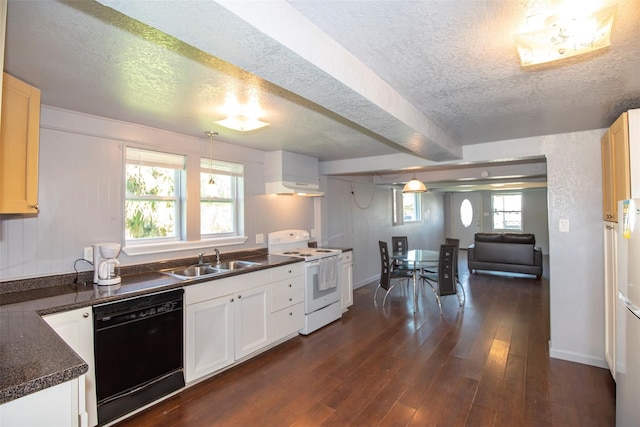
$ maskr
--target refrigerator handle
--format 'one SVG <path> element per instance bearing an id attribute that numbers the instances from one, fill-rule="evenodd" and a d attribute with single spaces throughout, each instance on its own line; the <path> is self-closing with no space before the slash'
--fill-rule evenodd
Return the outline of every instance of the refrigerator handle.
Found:
<path id="1" fill-rule="evenodd" d="M 636 317 L 640 319 L 640 308 L 634 304 L 623 294 L 619 290 L 618 294 L 619 300 L 624 304 L 627 309 L 633 313 Z"/>

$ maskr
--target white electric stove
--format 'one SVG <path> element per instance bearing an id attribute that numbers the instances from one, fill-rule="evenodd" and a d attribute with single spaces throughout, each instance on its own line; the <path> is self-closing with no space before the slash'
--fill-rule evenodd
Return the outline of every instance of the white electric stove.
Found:
<path id="1" fill-rule="evenodd" d="M 306 335 L 340 318 L 342 314 L 341 303 L 340 262 L 341 250 L 318 248 L 311 248 L 307 246 L 310 239 L 309 233 L 305 230 L 297 230 L 293 229 L 268 233 L 268 250 L 269 254 L 303 258 L 305 262 L 305 299 L 304 303 L 305 309 L 305 327 L 298 332 Z"/>

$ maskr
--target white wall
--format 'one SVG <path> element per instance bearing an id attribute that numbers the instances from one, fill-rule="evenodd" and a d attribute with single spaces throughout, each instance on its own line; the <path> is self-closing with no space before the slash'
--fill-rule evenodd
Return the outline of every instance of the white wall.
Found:
<path id="1" fill-rule="evenodd" d="M 200 139 L 140 126 L 43 106 L 41 120 L 39 180 L 39 199 L 40 213 L 36 216 L 0 216 L 0 281 L 73 272 L 74 261 L 83 256 L 83 248 L 93 243 L 109 241 L 121 242 L 123 235 L 122 208 L 123 175 L 122 162 L 122 144 L 133 143 L 151 148 L 178 149 L 208 157 L 210 152 L 209 140 L 204 136 Z M 266 246 L 267 233 L 281 229 L 296 228 L 310 230 L 314 223 L 313 202 L 311 198 L 265 195 L 263 173 L 264 155 L 262 151 L 246 149 L 215 141 L 214 158 L 245 164 L 245 234 L 249 239 L 242 245 L 219 247 L 221 253 Z M 203 248 L 152 255 L 129 256 L 123 253 L 120 257 L 121 265 L 129 265 L 174 258 L 193 257 Z M 264 234 L 265 244 L 255 244 L 255 236 L 258 232 Z M 79 270 L 91 270 L 87 263 L 79 262 Z M 204 251 L 211 251 L 212 245 L 205 245 Z"/>
<path id="2" fill-rule="evenodd" d="M 392 206 L 391 189 L 387 187 L 376 186 L 371 182 L 362 182 L 362 177 L 329 177 L 328 182 L 328 190 L 325 198 L 329 220 L 326 245 L 330 247 L 353 247 L 354 268 L 353 279 L 355 288 L 362 286 L 379 277 L 380 267 L 378 240 L 384 240 L 390 244 L 392 236 L 408 235 L 409 249 L 437 249 L 439 244 L 444 240 L 444 196 L 434 193 L 426 193 L 422 195 L 423 221 L 394 226 L 391 221 Z"/>

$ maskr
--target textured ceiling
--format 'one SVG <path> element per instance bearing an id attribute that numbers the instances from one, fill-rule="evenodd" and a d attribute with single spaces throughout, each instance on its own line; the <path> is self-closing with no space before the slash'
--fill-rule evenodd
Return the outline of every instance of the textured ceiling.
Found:
<path id="1" fill-rule="evenodd" d="M 620 1 L 610 48 L 550 66 L 524 71 L 520 68 L 512 36 L 522 29 L 528 17 L 558 0 L 468 1 L 216 1 L 206 0 L 178 1 L 25 1 L 9 0 L 4 70 L 42 89 L 43 104 L 165 129 L 204 138 L 204 130 L 217 130 L 222 141 L 266 151 L 283 149 L 329 160 L 347 159 L 406 152 L 431 161 L 459 160 L 462 145 L 607 127 L 620 112 L 640 106 L 640 0 Z M 228 130 L 212 123 L 225 117 L 220 108 L 229 94 L 258 101 L 270 126 L 247 134 Z"/>

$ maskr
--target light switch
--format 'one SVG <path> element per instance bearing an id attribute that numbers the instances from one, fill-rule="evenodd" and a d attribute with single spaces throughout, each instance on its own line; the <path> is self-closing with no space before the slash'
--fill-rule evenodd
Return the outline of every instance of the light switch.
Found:
<path id="1" fill-rule="evenodd" d="M 264 242 L 264 234 L 256 234 L 255 240 L 256 242 L 256 244 L 263 244 Z"/>
<path id="2" fill-rule="evenodd" d="M 568 219 L 560 219 L 559 222 L 559 232 L 569 232 L 570 230 L 570 223 Z"/>

